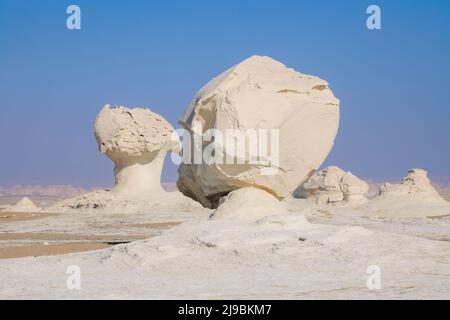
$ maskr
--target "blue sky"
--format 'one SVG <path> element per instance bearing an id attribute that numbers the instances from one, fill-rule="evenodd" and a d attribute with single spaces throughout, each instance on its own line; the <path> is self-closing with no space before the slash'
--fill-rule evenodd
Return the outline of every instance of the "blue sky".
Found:
<path id="1" fill-rule="evenodd" d="M 338 137 L 326 164 L 334 164 L 365 178 L 401 176 L 411 167 L 424 167 L 433 176 L 450 176 L 450 1 L 292 1 L 250 0 L 204 1 L 200 0 L 160 1 L 70 1 L 56 0 L 38 1 L 0 0 L 0 9 L 0 185 L 23 184 L 71 184 L 83 186 L 111 185 L 113 181 L 112 163 L 98 152 L 93 133 L 93 122 L 97 113 L 105 103 L 147 107 L 164 116 L 174 125 L 197 90 L 214 76 L 253 54 L 268 55 L 302 72 L 319 76 L 327 80 L 335 94 L 341 101 L 341 122 Z M 371 4 L 380 5 L 382 13 L 382 30 L 371 31 L 366 28 L 366 8 Z M 66 27 L 66 7 L 75 3 L 81 7 L 82 29 L 70 31 Z M 169 163 L 164 170 L 164 181 L 176 180 L 176 168 Z"/>

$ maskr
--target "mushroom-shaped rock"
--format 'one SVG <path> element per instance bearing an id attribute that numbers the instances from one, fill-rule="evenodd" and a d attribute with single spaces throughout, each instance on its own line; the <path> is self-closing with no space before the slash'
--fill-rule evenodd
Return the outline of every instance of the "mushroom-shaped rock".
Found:
<path id="1" fill-rule="evenodd" d="M 166 153 L 178 147 L 180 142 L 172 135 L 174 129 L 164 118 L 148 109 L 139 108 L 131 109 L 121 106 L 110 107 L 106 104 L 97 117 L 95 123 L 95 134 L 100 152 L 105 154 L 115 163 L 115 186 L 112 191 L 115 195 L 128 198 L 144 198 L 156 194 L 165 192 L 161 185 L 161 174 Z"/>
<path id="2" fill-rule="evenodd" d="M 201 202 L 206 207 L 216 208 L 220 198 L 234 190 L 246 187 L 256 187 L 271 193 L 280 200 L 287 197 L 321 165 L 332 148 L 339 124 L 339 101 L 329 88 L 327 82 L 317 77 L 300 73 L 269 57 L 253 56 L 234 66 L 209 82 L 196 94 L 179 122 L 189 133 L 192 141 L 199 134 L 204 136 L 212 129 L 221 132 L 225 139 L 209 139 L 213 142 L 199 145 L 191 141 L 203 154 L 213 144 L 216 155 L 222 156 L 219 161 L 207 162 L 184 161 L 179 168 L 178 188 L 186 195 Z M 231 131 L 244 132 L 242 153 L 236 153 L 235 143 L 236 138 L 227 135 Z M 256 157 L 252 146 L 258 146 Z"/>
<path id="3" fill-rule="evenodd" d="M 28 197 L 24 197 L 19 201 L 15 204 L 7 207 L 2 211 L 9 212 L 29 212 L 27 213 L 33 212 L 37 212 L 41 211 L 41 208 L 40 208 L 33 203 Z"/>
<path id="4" fill-rule="evenodd" d="M 379 189 L 376 197 L 366 204 L 362 209 L 372 216 L 412 217 L 410 218 L 434 216 L 450 215 L 450 203 L 443 199 L 431 184 L 426 171 L 421 169 L 411 169 L 405 178 L 403 178 L 400 184 L 393 184 L 387 183 L 382 185 Z"/>
<path id="5" fill-rule="evenodd" d="M 355 176 L 351 172 L 347 172 L 335 166 L 330 166 L 322 170 L 316 172 L 298 189 L 297 193 L 304 197 L 314 201 L 315 203 L 319 204 L 334 203 L 343 201 L 366 200 L 364 194 L 368 192 L 369 187 L 367 183 Z"/>

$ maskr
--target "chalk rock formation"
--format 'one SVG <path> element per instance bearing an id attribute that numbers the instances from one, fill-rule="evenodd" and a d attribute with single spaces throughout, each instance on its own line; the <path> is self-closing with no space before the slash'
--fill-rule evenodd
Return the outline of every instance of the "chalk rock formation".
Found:
<path id="1" fill-rule="evenodd" d="M 347 172 L 335 166 L 330 166 L 315 173 L 298 189 L 297 193 L 304 197 L 312 200 L 318 204 L 334 203 L 343 201 L 366 200 L 364 194 L 368 192 L 369 187 L 367 183 L 355 176 L 351 172 Z"/>
<path id="2" fill-rule="evenodd" d="M 131 109 L 121 106 L 111 107 L 106 104 L 97 117 L 95 124 L 95 134 L 100 152 L 105 154 L 115 163 L 115 186 L 112 191 L 115 195 L 129 198 L 144 198 L 150 195 L 165 192 L 160 183 L 163 165 L 166 153 L 179 147 L 179 141 L 175 139 L 173 135 L 174 129 L 165 119 L 147 109 L 139 108 Z"/>
<path id="3" fill-rule="evenodd" d="M 300 73 L 269 57 L 253 56 L 234 66 L 209 82 L 196 94 L 179 122 L 191 135 L 191 141 L 193 137 L 207 133 L 209 129 L 215 129 L 226 136 L 228 128 L 245 132 L 243 140 L 245 143 L 244 152 L 236 154 L 234 144 L 237 139 L 218 139 L 216 135 L 214 141 L 200 144 L 193 141 L 194 151 L 206 152 L 210 146 L 214 146 L 215 156 L 224 160 L 222 165 L 218 160 L 212 163 L 189 163 L 183 162 L 179 169 L 178 187 L 184 194 L 197 200 L 207 207 L 217 207 L 220 198 L 234 190 L 245 187 L 256 187 L 267 191 L 280 199 L 287 197 L 320 166 L 332 148 L 339 124 L 339 101 L 329 88 L 327 82 L 317 77 Z M 269 130 L 266 137 L 275 129 L 279 137 L 272 136 L 265 141 L 259 134 L 265 135 L 264 129 Z M 254 146 L 258 146 L 258 152 L 255 152 Z M 230 164 L 229 159 L 236 160 Z M 261 151 L 266 147 L 268 152 Z"/>
<path id="4" fill-rule="evenodd" d="M 450 201 L 450 185 L 446 187 L 439 186 L 438 189 L 437 189 L 442 198 L 446 200 L 446 201 Z"/>
<path id="5" fill-rule="evenodd" d="M 334 166 L 330 166 L 313 174 L 299 189 L 299 193 L 309 199 L 314 199 L 314 203 L 327 203 L 343 201 L 344 197 L 340 187 L 341 181 L 346 172 L 339 168 Z"/>
<path id="6" fill-rule="evenodd" d="M 210 218 L 229 218 L 233 219 L 237 218 L 242 219 L 254 219 L 258 217 L 262 217 L 275 214 L 287 213 L 288 212 L 283 203 L 271 194 L 258 188 L 246 187 L 247 188 L 238 189 L 231 192 L 226 196 L 220 199 L 219 206 L 212 214 Z"/>
<path id="7" fill-rule="evenodd" d="M 369 211 L 369 215 L 376 216 L 413 217 L 424 217 L 446 215 L 450 215 L 450 203 L 443 199 L 431 184 L 426 171 L 421 169 L 411 169 L 400 184 L 393 184 L 387 183 L 381 186 L 378 191 L 377 196 L 361 209 Z"/>
<path id="8" fill-rule="evenodd" d="M 25 197 L 19 201 L 15 204 L 7 207 L 2 211 L 7 212 L 28 212 L 28 213 L 41 211 L 41 208 L 40 208 L 33 203 L 29 198 Z"/>
<path id="9" fill-rule="evenodd" d="M 198 210 L 204 211 L 203 206 L 178 192 L 168 192 L 161 186 L 161 175 L 165 156 L 168 151 L 179 151 L 180 144 L 172 126 L 163 118 L 147 109 L 138 108 L 130 109 L 120 106 L 111 108 L 107 104 L 99 114 L 95 122 L 95 134 L 100 152 L 105 154 L 115 163 L 115 187 L 111 190 L 98 190 L 69 199 L 61 201 L 45 210 L 49 212 L 74 212 L 72 211 L 119 213 L 177 213 Z"/>
<path id="10" fill-rule="evenodd" d="M 408 171 L 407 177 L 403 178 L 400 184 L 394 184 L 386 183 L 381 186 L 378 192 L 378 196 L 403 196 L 410 195 L 419 198 L 432 200 L 439 201 L 443 200 L 435 188 L 431 184 L 426 171 L 422 169 L 412 169 Z"/>
<path id="11" fill-rule="evenodd" d="M 344 200 L 348 201 L 359 200 L 367 200 L 364 195 L 369 192 L 369 186 L 367 182 L 357 177 L 350 172 L 346 172 L 341 181 L 340 185 L 344 196 Z"/>

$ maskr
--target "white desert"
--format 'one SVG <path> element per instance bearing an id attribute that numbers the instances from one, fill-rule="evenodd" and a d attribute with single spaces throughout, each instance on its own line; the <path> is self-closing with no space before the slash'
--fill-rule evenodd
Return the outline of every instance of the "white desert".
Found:
<path id="1" fill-rule="evenodd" d="M 35 220 L 2 223 L 2 235 L 19 237 L 19 232 L 38 233 L 58 232 L 74 242 L 89 239 L 100 241 L 114 232 L 116 242 L 126 242 L 98 250 L 61 255 L 3 259 L 0 265 L 0 298 L 113 299 L 386 299 L 450 299 L 450 206 L 432 186 L 424 170 L 412 169 L 399 185 L 383 185 L 375 198 L 367 198 L 368 184 L 354 174 L 334 166 L 321 168 L 332 148 L 339 126 L 340 104 L 325 80 L 298 72 L 269 57 L 253 56 L 227 70 L 209 82 L 198 92 L 181 117 L 180 124 L 192 134 L 196 122 L 202 123 L 201 135 L 209 129 L 279 129 L 279 160 L 254 164 L 246 161 L 235 165 L 215 163 L 184 163 L 179 168 L 178 191 L 168 192 L 161 187 L 161 172 L 164 158 L 168 152 L 179 152 L 179 142 L 172 134 L 174 128 L 163 118 L 147 109 L 105 106 L 96 120 L 95 128 L 99 149 L 114 162 L 115 186 L 110 190 L 100 190 L 62 201 L 44 210 L 58 215 Z M 82 290 L 68 290 L 66 270 L 70 266 L 80 266 Z M 213 140 L 219 155 L 232 153 L 225 142 Z M 370 282 L 373 269 L 381 270 L 380 281 Z M 154 226 L 136 235 L 144 224 Z M 207 149 L 207 144 L 199 144 L 200 151 Z"/>

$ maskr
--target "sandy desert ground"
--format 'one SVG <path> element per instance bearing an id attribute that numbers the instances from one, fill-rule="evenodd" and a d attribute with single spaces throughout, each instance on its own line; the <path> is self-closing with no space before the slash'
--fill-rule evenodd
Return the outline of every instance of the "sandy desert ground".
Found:
<path id="1" fill-rule="evenodd" d="M 352 208 L 323 206 L 313 206 L 305 200 L 291 198 L 283 202 L 283 208 L 268 208 L 275 211 L 269 214 L 265 207 L 259 212 L 251 207 L 245 217 L 221 217 L 207 219 L 212 210 L 204 209 L 187 212 L 168 212 L 140 214 L 39 213 L 35 214 L 18 213 L 12 214 L 2 213 L 0 240 L 1 272 L 0 298 L 5 299 L 29 298 L 72 299 L 98 298 L 103 299 L 160 299 L 169 298 L 256 299 L 369 298 L 426 298 L 450 299 L 450 216 L 414 218 L 387 218 L 365 217 L 352 214 Z M 81 273 L 81 290 L 70 290 L 67 286 L 67 268 L 72 265 L 79 266 Z M 375 264 L 381 271 L 381 289 L 369 290 L 367 269 Z M 69 252 L 93 250 L 93 251 L 64 254 Z"/>

